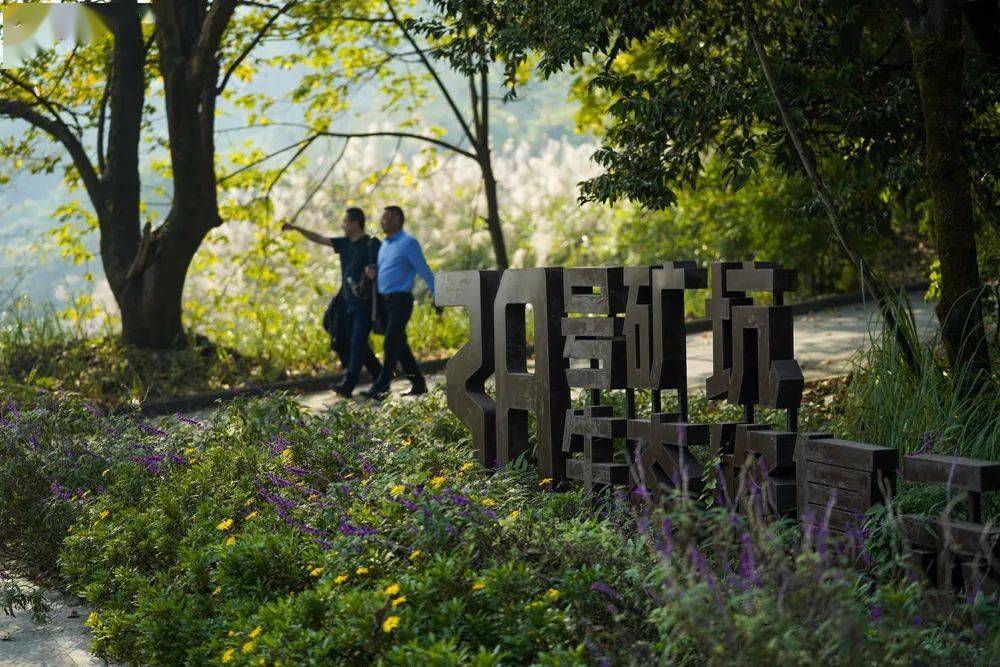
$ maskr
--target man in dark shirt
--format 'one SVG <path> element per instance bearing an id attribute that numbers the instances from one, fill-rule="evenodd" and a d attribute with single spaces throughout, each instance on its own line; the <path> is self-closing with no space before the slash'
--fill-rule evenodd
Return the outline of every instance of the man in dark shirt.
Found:
<path id="1" fill-rule="evenodd" d="M 342 383 L 332 386 L 333 390 L 342 396 L 350 397 L 358 381 L 362 366 L 366 367 L 370 376 L 375 379 L 380 375 L 382 368 L 368 341 L 372 326 L 372 297 L 375 287 L 372 280 L 364 275 L 365 266 L 375 263 L 380 245 L 380 241 L 364 233 L 365 215 L 361 209 L 352 207 L 346 210 L 342 223 L 343 236 L 330 238 L 286 222 L 281 229 L 297 231 L 312 242 L 332 247 L 340 255 L 342 282 L 340 294 L 350 333 L 350 351 L 345 378 Z"/>

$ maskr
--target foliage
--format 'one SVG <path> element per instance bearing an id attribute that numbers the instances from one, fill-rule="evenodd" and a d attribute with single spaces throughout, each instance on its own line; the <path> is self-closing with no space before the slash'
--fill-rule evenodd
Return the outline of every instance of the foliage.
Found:
<path id="1" fill-rule="evenodd" d="M 27 591 L 17 579 L 6 575 L 0 568 L 0 611 L 10 616 L 15 616 L 17 611 L 29 611 L 33 622 L 39 624 L 47 622 L 50 614 L 50 606 L 44 595 L 44 591 L 38 587 L 31 587 Z"/>
<path id="2" fill-rule="evenodd" d="M 248 664 L 309 662 L 422 664 L 724 664 L 738 651 L 748 662 L 843 663 L 858 658 L 896 664 L 957 659 L 961 662 L 987 661 L 1000 630 L 994 601 L 982 595 L 963 602 L 929 595 L 919 582 L 898 578 L 896 556 L 856 534 L 849 543 L 826 538 L 821 517 L 800 536 L 787 525 L 740 519 L 726 507 L 706 508 L 677 499 L 665 513 L 633 514 L 624 498 L 611 498 L 596 512 L 578 491 L 543 493 L 535 476 L 518 464 L 490 473 L 471 461 L 467 435 L 436 392 L 423 399 L 309 416 L 284 398 L 235 402 L 204 422 L 178 418 L 151 424 L 133 416 L 105 418 L 72 397 L 45 397 L 19 407 L 9 403 L 0 414 L 0 476 L 20 460 L 35 486 L 0 491 L 0 530 L 18 537 L 18 550 L 35 541 L 60 554 L 62 574 L 96 608 L 89 621 L 98 651 L 109 658 L 155 664 L 202 663 Z M 49 528 L 31 520 L 40 505 L 65 518 Z M 876 569 L 854 568 L 855 559 L 876 557 Z M 44 487 L 49 478 L 59 482 L 58 491 Z"/>
<path id="3" fill-rule="evenodd" d="M 220 312 L 203 328 L 212 335 L 213 343 L 201 338 L 187 349 L 155 352 L 125 346 L 106 319 L 96 328 L 84 328 L 84 322 L 70 322 L 52 309 L 36 309 L 21 301 L 0 316 L 0 387 L 19 396 L 31 396 L 38 390 L 80 393 L 105 408 L 273 382 L 340 372 L 329 338 L 319 325 L 323 302 L 317 302 L 317 312 L 287 306 L 291 301 L 276 299 L 242 312 L 230 301 L 231 310 Z M 423 359 L 437 359 L 454 353 L 467 339 L 468 321 L 459 311 L 448 311 L 441 317 L 425 302 L 419 303 L 410 324 L 410 341 L 415 353 Z M 381 336 L 373 339 L 375 349 L 381 353 Z"/>
<path id="4" fill-rule="evenodd" d="M 442 0 L 435 3 L 447 18 L 468 29 L 469 39 L 448 45 L 451 52 L 468 56 L 454 59 L 455 65 L 474 66 L 483 42 L 506 58 L 512 71 L 538 52 L 538 69 L 544 76 L 572 66 L 589 66 L 584 80 L 592 89 L 592 104 L 607 106 L 607 145 L 594 155 L 608 171 L 583 187 L 585 196 L 602 201 L 627 195 L 656 209 L 676 202 L 676 187 L 695 181 L 704 170 L 706 153 L 721 161 L 723 174 L 731 187 L 738 188 L 768 159 L 797 172 L 798 162 L 787 139 L 746 34 L 743 3 L 522 1 L 491 3 L 488 9 L 476 0 Z M 819 157 L 843 158 L 851 168 L 843 185 L 852 189 L 863 180 L 875 178 L 875 190 L 902 194 L 919 185 L 918 159 L 923 140 L 917 84 L 905 65 L 908 55 L 900 16 L 890 9 L 868 10 L 857 2 L 754 3 L 766 44 L 781 44 L 769 54 L 782 79 L 783 91 Z M 974 122 L 970 124 L 970 157 L 983 168 L 993 160 L 985 147 L 996 144 L 994 90 L 998 80 L 983 53 L 970 55 L 967 109 Z M 990 179 L 978 184 L 984 201 L 991 199 L 996 183 Z M 588 125 L 601 124 L 592 111 L 586 116 Z"/>

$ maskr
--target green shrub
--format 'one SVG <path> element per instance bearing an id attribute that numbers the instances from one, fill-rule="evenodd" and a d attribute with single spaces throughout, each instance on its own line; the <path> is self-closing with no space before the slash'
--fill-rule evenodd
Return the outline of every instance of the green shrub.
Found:
<path id="1" fill-rule="evenodd" d="M 652 515 L 636 514 L 625 496 L 607 497 L 596 510 L 579 490 L 543 493 L 539 479 L 522 464 L 486 472 L 472 462 L 467 434 L 435 391 L 423 400 L 356 406 L 313 417 L 285 397 L 233 402 L 204 423 L 170 417 L 151 425 L 135 416 L 100 417 L 74 398 L 43 398 L 35 407 L 5 408 L 0 415 L 0 470 L 18 460 L 36 478 L 34 485 L 0 488 L 5 535 L 13 534 L 22 553 L 32 539 L 59 554 L 62 575 L 96 609 L 89 621 L 97 652 L 110 658 L 140 664 L 670 664 L 887 662 L 985 662 L 1000 635 L 995 599 L 936 596 L 900 575 L 900 557 L 885 540 L 853 535 L 851 545 L 821 538 L 822 524 L 799 532 L 794 526 L 743 519 L 727 509 L 678 500 Z M 33 521 L 31 507 L 60 508 L 58 526 Z M 78 492 L 52 495 L 51 481 Z M 33 445 L 29 433 L 45 432 Z M 856 567 L 874 557 L 874 567 Z"/>

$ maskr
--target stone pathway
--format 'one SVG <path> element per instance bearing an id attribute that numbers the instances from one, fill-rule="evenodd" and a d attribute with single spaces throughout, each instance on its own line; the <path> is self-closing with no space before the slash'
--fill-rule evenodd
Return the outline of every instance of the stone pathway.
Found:
<path id="1" fill-rule="evenodd" d="M 105 661 L 90 654 L 88 650 L 91 642 L 90 630 L 83 625 L 89 613 L 81 600 L 53 591 L 48 591 L 45 596 L 50 606 L 50 618 L 47 623 L 37 624 L 32 621 L 30 611 L 19 611 L 15 618 L 0 612 L 0 667 L 76 667 L 106 665 Z M 21 579 L 16 579 L 23 589 L 30 590 L 35 587 Z"/>

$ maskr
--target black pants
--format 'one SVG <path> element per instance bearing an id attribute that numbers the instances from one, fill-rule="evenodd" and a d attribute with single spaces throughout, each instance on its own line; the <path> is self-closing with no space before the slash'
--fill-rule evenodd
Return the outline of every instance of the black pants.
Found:
<path id="1" fill-rule="evenodd" d="M 405 374 L 409 376 L 415 388 L 425 387 L 426 382 L 410 348 L 407 339 L 406 328 L 413 311 L 414 302 L 412 293 L 402 292 L 385 295 L 385 323 L 384 356 L 382 371 L 371 390 L 380 392 L 389 388 L 397 363 L 401 364 Z"/>
<path id="2" fill-rule="evenodd" d="M 346 310 L 346 317 L 349 321 L 350 333 L 350 359 L 343 385 L 349 389 L 353 389 L 357 384 L 362 367 L 366 368 L 370 376 L 375 379 L 381 375 L 382 367 L 369 344 L 369 334 L 371 330 L 371 315 L 367 308 L 351 308 Z"/>

